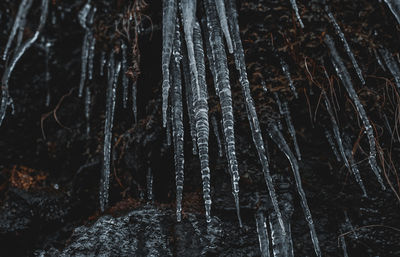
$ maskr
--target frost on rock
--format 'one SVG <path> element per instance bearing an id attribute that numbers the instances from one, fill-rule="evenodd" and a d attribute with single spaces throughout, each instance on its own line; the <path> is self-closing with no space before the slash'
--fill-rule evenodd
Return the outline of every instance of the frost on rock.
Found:
<path id="1" fill-rule="evenodd" d="M 300 16 L 298 7 L 296 1 L 297 0 L 290 0 L 292 7 L 295 12 L 297 19 L 302 29 L 303 27 L 304 29 L 304 25 Z"/>
<path id="2" fill-rule="evenodd" d="M 12 105 L 12 99 L 9 94 L 8 87 L 9 87 L 8 83 L 12 72 L 20 59 L 26 51 L 28 49 L 35 43 L 39 36 L 46 22 L 48 12 L 49 4 L 49 0 L 41 0 L 41 11 L 38 26 L 32 37 L 23 42 L 18 43 L 15 49 L 13 55 L 9 59 L 8 64 L 4 67 L 4 71 L 1 80 L 1 92 L 0 115 L 0 127 L 3 121 L 9 105 Z M 22 13 L 18 12 L 17 16 L 14 23 L 13 30 L 15 26 L 19 26 L 21 22 L 21 19 L 26 19 L 23 17 L 19 17 L 18 15 L 26 16 L 25 11 L 21 11 Z M 25 5 L 30 3 L 23 0 L 22 4 L 25 4 L 24 9 L 30 9 Z M 7 54 L 5 53 L 5 54 L 7 58 Z M 22 41 L 22 34 L 21 39 Z"/>
<path id="3" fill-rule="evenodd" d="M 239 202 L 239 176 L 238 165 L 236 157 L 236 150 L 234 132 L 234 123 L 231 88 L 229 81 L 229 73 L 227 65 L 227 59 L 222 39 L 222 32 L 218 24 L 219 23 L 215 4 L 212 0 L 204 0 L 204 8 L 206 12 L 208 34 L 209 38 L 208 39 L 213 57 L 215 71 L 214 78 L 216 90 L 218 92 L 222 113 L 222 125 L 224 134 L 226 153 L 229 165 L 229 169 L 232 181 L 233 194 L 240 226 L 242 226 L 240 215 Z"/>
<path id="4" fill-rule="evenodd" d="M 168 101 L 170 85 L 170 74 L 169 69 L 172 52 L 175 30 L 176 15 L 177 9 L 177 5 L 176 0 L 163 0 L 163 18 L 162 45 L 162 73 L 163 77 L 162 90 L 162 97 L 163 101 L 162 105 L 163 121 L 163 125 L 165 128 L 167 121 L 167 115 Z"/>
<path id="5" fill-rule="evenodd" d="M 267 227 L 266 222 L 266 220 L 262 211 L 258 211 L 255 216 L 256 224 L 257 231 L 260 249 L 261 255 L 261 257 L 270 257 L 269 248 L 269 239 Z"/>
<path id="6" fill-rule="evenodd" d="M 209 159 L 209 145 L 208 143 L 209 139 L 208 100 L 208 96 L 206 80 L 206 74 L 204 57 L 203 42 L 201 34 L 200 25 L 195 21 L 194 28 L 194 48 L 197 67 L 198 72 L 199 92 L 198 92 L 192 87 L 193 96 L 197 138 L 196 139 L 198 147 L 203 185 L 203 195 L 205 203 L 206 217 L 207 222 L 211 222 L 211 197 Z"/>
<path id="7" fill-rule="evenodd" d="M 298 163 L 294 155 L 290 149 L 287 143 L 282 134 L 279 130 L 275 122 L 271 120 L 269 123 L 268 132 L 271 139 L 277 144 L 279 148 L 286 156 L 291 165 L 295 180 L 298 193 L 300 197 L 300 202 L 307 222 L 309 227 L 310 231 L 311 238 L 313 243 L 315 252 L 317 256 L 322 256 L 317 235 L 312 217 L 302 185 Z"/>
<path id="8" fill-rule="evenodd" d="M 116 99 L 116 89 L 119 75 L 121 67 L 121 63 L 116 61 L 113 53 L 112 52 L 108 65 L 108 85 L 106 95 L 106 108 L 104 130 L 103 160 L 103 164 L 101 176 L 100 187 L 100 205 L 101 211 L 104 211 L 108 204 L 108 198 L 109 180 L 111 164 L 111 154 L 112 134 L 114 115 Z"/>
<path id="9" fill-rule="evenodd" d="M 180 62 L 182 57 L 181 52 L 181 42 L 179 28 L 179 23 L 176 23 L 175 38 L 174 38 L 172 59 L 171 66 L 171 72 L 172 86 L 171 90 L 172 98 L 172 129 L 174 149 L 175 168 L 176 188 L 176 213 L 177 221 L 181 221 L 182 201 L 183 188 L 184 178 L 184 138 L 183 115 L 182 93 L 181 72 Z"/>
<path id="10" fill-rule="evenodd" d="M 328 7 L 326 7 L 326 11 L 330 21 L 334 27 L 336 32 L 340 38 L 348 55 L 353 65 L 360 80 L 363 86 L 365 84 L 365 80 L 362 74 L 362 72 L 354 56 L 353 52 L 352 52 L 348 43 L 343 32 L 342 31 L 339 25 L 335 19 L 332 13 Z"/>
<path id="11" fill-rule="evenodd" d="M 334 67 L 338 75 L 346 89 L 350 98 L 351 98 L 355 105 L 358 114 L 364 126 L 365 132 L 367 136 L 370 148 L 369 157 L 369 162 L 372 169 L 378 180 L 381 185 L 382 189 L 386 188 L 384 184 L 381 176 L 381 172 L 376 160 L 376 146 L 374 132 L 371 124 L 368 118 L 365 110 L 359 99 L 357 94 L 353 86 L 351 81 L 350 76 L 346 68 L 337 51 L 333 41 L 329 35 L 326 35 L 325 42 L 329 48 L 331 55 L 331 60 Z"/>

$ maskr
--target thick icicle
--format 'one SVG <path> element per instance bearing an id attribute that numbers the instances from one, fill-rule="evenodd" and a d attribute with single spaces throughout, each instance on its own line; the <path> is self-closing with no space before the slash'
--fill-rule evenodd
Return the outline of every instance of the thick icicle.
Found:
<path id="1" fill-rule="evenodd" d="M 288 64 L 282 59 L 284 58 L 280 58 L 280 62 L 282 70 L 285 76 L 289 83 L 289 86 L 296 99 L 298 98 L 298 95 L 292 79 L 290 73 Z"/>
<path id="2" fill-rule="evenodd" d="M 335 19 L 332 13 L 329 8 L 330 7 L 327 7 L 325 8 L 330 21 L 334 27 L 337 34 L 341 40 L 344 46 L 345 50 L 349 57 L 353 65 L 360 80 L 363 86 L 365 84 L 365 80 L 362 74 L 362 72 L 348 43 L 343 32 L 342 31 L 339 25 Z"/>
<path id="3" fill-rule="evenodd" d="M 169 69 L 174 39 L 176 18 L 177 6 L 176 0 L 163 0 L 163 23 L 162 40 L 163 44 L 162 53 L 162 72 L 163 76 L 162 91 L 162 97 L 163 101 L 162 105 L 163 121 L 163 125 L 165 128 L 167 121 L 167 114 L 168 102 L 170 83 L 170 74 Z"/>
<path id="4" fill-rule="evenodd" d="M 171 72 L 172 86 L 171 90 L 172 98 L 172 127 L 173 135 L 174 153 L 175 165 L 176 187 L 176 213 L 177 221 L 180 222 L 181 220 L 182 202 L 182 198 L 184 178 L 184 138 L 183 115 L 182 92 L 181 75 L 181 71 L 180 62 L 182 57 L 181 54 L 181 42 L 179 28 L 179 22 L 176 23 L 175 36 L 173 46 L 173 50 L 171 66 Z"/>
<path id="5" fill-rule="evenodd" d="M 211 211 L 210 176 L 208 146 L 209 137 L 208 102 L 208 96 L 206 80 L 206 75 L 203 46 L 203 40 L 201 34 L 200 25 L 195 21 L 193 33 L 194 45 L 195 58 L 197 66 L 199 86 L 199 94 L 192 86 L 194 104 L 194 108 L 196 127 L 197 142 L 200 161 L 203 186 L 203 194 L 205 205 L 206 217 L 207 223 L 211 222 Z"/>
<path id="6" fill-rule="evenodd" d="M 122 52 L 122 80 L 123 94 L 122 99 L 123 97 L 123 107 L 126 108 L 127 108 L 128 98 L 128 89 L 129 79 L 126 74 L 128 68 L 127 59 L 127 48 L 126 44 L 122 42 L 121 46 Z"/>
<path id="7" fill-rule="evenodd" d="M 20 40 L 22 40 L 23 32 L 25 26 L 27 13 L 28 13 L 33 1 L 34 0 L 22 0 L 19 6 L 19 8 L 12 27 L 4 52 L 2 57 L 4 61 L 7 59 L 9 50 L 15 37 L 17 33 L 17 31 L 19 32 L 18 39 L 19 42 L 16 47 L 17 49 L 20 45 Z"/>
<path id="8" fill-rule="evenodd" d="M 381 185 L 382 189 L 386 188 L 383 182 L 383 180 L 380 174 L 381 172 L 376 160 L 376 146 L 374 132 L 366 113 L 364 108 L 360 101 L 351 81 L 350 76 L 346 68 L 337 51 L 333 41 L 329 35 L 326 35 L 325 42 L 329 48 L 332 56 L 331 60 L 334 67 L 336 71 L 347 91 L 350 97 L 353 101 L 356 107 L 359 116 L 363 123 L 370 147 L 369 160 L 370 165 L 378 180 Z"/>
<path id="9" fill-rule="evenodd" d="M 215 0 L 217 11 L 219 17 L 220 25 L 222 29 L 228 48 L 229 53 L 233 54 L 233 47 L 227 20 L 226 13 L 225 5 L 224 0 Z"/>
<path id="10" fill-rule="evenodd" d="M 192 151 L 195 156 L 197 153 L 196 129 L 195 117 L 194 116 L 193 95 L 191 82 L 190 78 L 190 74 L 188 61 L 186 52 L 184 50 L 182 60 L 183 71 L 183 75 L 185 83 L 186 103 L 187 104 L 189 121 L 190 127 L 190 133 L 192 140 Z"/>
<path id="11" fill-rule="evenodd" d="M 101 211 L 104 211 L 108 204 L 109 186 L 109 181 L 111 161 L 111 155 L 112 133 L 114 116 L 116 97 L 116 88 L 119 74 L 121 67 L 121 62 L 115 63 L 114 54 L 112 52 L 108 65 L 108 86 L 106 94 L 106 110 L 104 130 L 103 160 L 103 164 L 100 185 L 100 205 Z"/>
<path id="12" fill-rule="evenodd" d="M 48 10 L 48 0 L 42 0 L 41 5 L 41 13 L 38 27 L 33 36 L 23 43 L 17 48 L 16 48 L 12 57 L 9 62 L 9 65 L 5 67 L 3 75 L 1 81 L 2 92 L 0 108 L 0 127 L 4 119 L 8 106 L 12 104 L 12 100 L 9 94 L 8 89 L 8 83 L 12 72 L 19 60 L 23 55 L 27 49 L 31 47 L 34 42 L 38 39 L 39 35 L 45 24 L 47 18 Z"/>
<path id="13" fill-rule="evenodd" d="M 298 7 L 296 1 L 297 0 L 290 0 L 292 7 L 295 12 L 297 19 L 302 29 L 303 27 L 304 29 L 304 25 L 300 16 Z"/>
<path id="14" fill-rule="evenodd" d="M 339 153 L 333 140 L 333 139 L 332 135 L 328 129 L 325 129 L 324 133 L 326 138 L 327 138 L 328 142 L 331 147 L 332 151 L 334 154 L 338 162 L 342 161 L 341 160 Z"/>
<path id="15" fill-rule="evenodd" d="M 90 87 L 86 87 L 85 96 L 85 109 L 86 127 L 86 135 L 89 136 L 90 134 L 90 117 L 91 99 L 91 94 Z"/>
<path id="16" fill-rule="evenodd" d="M 214 1 L 210 0 L 205 0 L 204 2 L 206 13 L 207 23 L 207 27 L 209 38 L 208 38 L 213 57 L 215 70 L 214 78 L 216 90 L 218 92 L 222 113 L 222 123 L 225 141 L 227 158 L 229 166 L 229 169 L 232 180 L 233 195 L 235 201 L 236 209 L 240 227 L 242 227 L 242 224 L 240 216 L 239 197 L 239 178 L 240 180 L 236 155 L 236 150 L 234 132 L 234 122 L 231 90 L 229 82 L 229 73 L 227 65 L 227 59 L 222 40 L 222 33 L 218 23 L 219 23 L 216 11 L 216 7 Z"/>
<path id="17" fill-rule="evenodd" d="M 384 0 L 385 2 L 388 6 L 391 11 L 397 20 L 400 25 L 400 2 L 397 0 Z"/>
<path id="18" fill-rule="evenodd" d="M 245 100 L 247 114 L 251 130 L 253 141 L 257 151 L 261 165 L 262 165 L 264 176 L 271 200 L 279 221 L 283 234 L 285 234 L 285 229 L 278 203 L 275 190 L 270 172 L 269 165 L 263 138 L 261 132 L 260 126 L 253 99 L 251 95 L 246 69 L 244 52 L 240 36 L 237 13 L 235 3 L 235 1 L 227 1 L 227 6 L 228 20 L 233 39 L 233 44 L 235 56 L 235 61 L 236 67 L 240 74 L 240 84 L 241 84 Z M 214 54 L 214 60 L 221 60 L 218 56 Z M 214 66 L 219 68 L 224 71 L 219 64 Z M 210 44 L 214 41 L 210 39 Z M 225 59 L 223 63 L 226 63 L 226 56 Z M 225 68 L 227 70 L 226 65 Z"/>
<path id="19" fill-rule="evenodd" d="M 266 224 L 266 220 L 262 211 L 258 211 L 255 216 L 257 231 L 259 242 L 261 257 L 270 257 L 269 246 L 269 241 L 268 232 Z"/>
<path id="20" fill-rule="evenodd" d="M 222 145 L 219 130 L 218 123 L 215 116 L 213 114 L 211 117 L 211 124 L 213 128 L 213 131 L 217 141 L 219 157 L 221 157 L 223 156 Z"/>
<path id="21" fill-rule="evenodd" d="M 398 65 L 396 61 L 393 57 L 391 53 L 385 48 L 380 48 L 379 51 L 383 58 L 387 67 L 393 76 L 395 80 L 397 86 L 400 91 L 400 70 Z"/>
<path id="22" fill-rule="evenodd" d="M 271 138 L 278 146 L 283 153 L 285 154 L 291 165 L 295 180 L 297 189 L 301 200 L 301 205 L 307 222 L 309 227 L 310 231 L 311 238 L 313 243 L 315 252 L 317 256 L 321 256 L 321 251 L 319 245 L 318 239 L 312 217 L 307 201 L 305 193 L 303 189 L 300 175 L 299 168 L 297 161 L 295 157 L 291 151 L 287 143 L 282 134 L 279 130 L 274 121 L 270 121 L 269 125 L 269 129 L 268 131 Z"/>

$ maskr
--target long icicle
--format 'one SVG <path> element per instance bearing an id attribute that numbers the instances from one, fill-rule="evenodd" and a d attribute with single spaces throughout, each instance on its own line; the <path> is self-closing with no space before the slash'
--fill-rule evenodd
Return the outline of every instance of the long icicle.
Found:
<path id="1" fill-rule="evenodd" d="M 211 222 L 211 207 L 210 180 L 209 157 L 208 151 L 209 145 L 209 139 L 208 100 L 207 102 L 208 96 L 206 80 L 206 74 L 204 58 L 203 41 L 200 26 L 196 21 L 194 27 L 194 48 L 197 67 L 199 77 L 198 77 L 200 93 L 199 96 L 195 90 L 193 96 L 196 125 L 197 141 L 200 161 L 203 186 L 203 196 L 205 204 L 206 217 L 207 223 Z"/>
<path id="2" fill-rule="evenodd" d="M 175 36 L 173 46 L 173 50 L 171 66 L 171 72 L 172 86 L 171 90 L 172 98 L 172 126 L 174 150 L 175 167 L 176 189 L 176 213 L 177 221 L 181 222 L 182 201 L 184 178 L 184 138 L 183 115 L 182 94 L 181 71 L 180 63 L 182 58 L 181 51 L 181 37 L 179 29 L 179 22 L 176 22 Z"/>
<path id="3" fill-rule="evenodd" d="M 220 23 L 227 45 L 229 53 L 233 54 L 233 47 L 227 20 L 226 14 L 226 10 L 224 0 L 216 0 L 215 3 L 216 3 L 217 11 L 219 17 Z"/>
<path id="4" fill-rule="evenodd" d="M 352 154 L 349 155 L 345 149 L 342 139 L 338 124 L 337 123 L 330 103 L 325 91 L 323 91 L 324 103 L 330 117 L 334 134 L 341 156 L 344 161 L 345 165 L 348 169 L 352 173 L 363 192 L 365 196 L 367 195 L 360 173 L 356 165 L 353 165 L 354 161 L 352 163 L 351 159 L 353 159 Z"/>
<path id="5" fill-rule="evenodd" d="M 12 104 L 12 100 L 9 94 L 8 88 L 8 84 L 11 74 L 19 60 L 23 55 L 33 44 L 38 38 L 45 24 L 47 18 L 48 10 L 48 0 L 42 0 L 41 7 L 41 13 L 38 27 L 33 36 L 25 42 L 20 45 L 17 49 L 16 48 L 8 66 L 7 65 L 5 69 L 2 77 L 1 84 L 2 92 L 0 108 L 0 127 L 4 119 L 8 105 Z"/>
<path id="6" fill-rule="evenodd" d="M 222 33 L 218 23 L 219 23 L 217 15 L 215 3 L 211 0 L 205 0 L 203 2 L 205 6 L 207 22 L 207 27 L 209 38 L 210 47 L 212 52 L 215 70 L 214 78 L 216 90 L 218 92 L 222 113 L 222 123 L 225 141 L 227 160 L 228 158 L 229 169 L 232 181 L 233 194 L 240 227 L 242 227 L 242 222 L 240 217 L 239 196 L 239 180 L 240 178 L 238 169 L 238 165 L 236 157 L 236 151 L 234 131 L 234 122 L 232 102 L 232 95 L 229 80 L 229 73 L 227 65 L 227 59 L 222 40 Z"/>
<path id="7" fill-rule="evenodd" d="M 347 91 L 349 96 L 353 101 L 356 107 L 359 116 L 363 123 L 370 147 L 369 160 L 370 165 L 378 180 L 381 186 L 384 191 L 386 188 L 383 182 L 383 180 L 380 174 L 381 172 L 376 160 L 376 146 L 374 132 L 365 110 L 359 99 L 357 94 L 353 86 L 351 81 L 350 76 L 346 68 L 337 51 L 333 41 L 329 35 L 326 35 L 325 40 L 326 45 L 329 47 L 332 56 L 331 60 L 334 67 L 336 71 Z"/>
<path id="8" fill-rule="evenodd" d="M 324 128 L 324 133 L 326 138 L 328 142 L 331 147 L 332 151 L 334 154 L 338 162 L 342 161 L 341 160 L 339 153 L 333 140 L 333 138 L 331 132 L 326 128 L 325 130 Z"/>
<path id="9" fill-rule="evenodd" d="M 168 101 L 170 85 L 170 74 L 169 69 L 171 57 L 174 38 L 176 18 L 177 6 L 176 0 L 163 0 L 163 20 L 162 43 L 163 41 L 162 50 L 162 72 L 163 76 L 162 89 L 162 97 L 163 101 L 162 106 L 163 122 L 163 126 L 166 127 L 167 121 L 167 115 Z"/>
<path id="10" fill-rule="evenodd" d="M 246 69 L 244 52 L 240 36 L 237 13 L 235 3 L 235 1 L 227 1 L 228 20 L 233 39 L 233 44 L 235 56 L 235 61 L 236 67 L 240 74 L 240 82 L 244 96 L 246 105 L 247 114 L 252 134 L 253 142 L 256 148 L 263 171 L 266 183 L 273 206 L 278 218 L 283 234 L 285 234 L 285 228 L 278 202 L 269 167 L 269 161 L 267 157 L 263 138 L 261 132 L 260 126 L 253 99 L 251 95 Z"/>
<path id="11" fill-rule="evenodd" d="M 291 165 L 295 180 L 297 190 L 299 194 L 301 201 L 301 205 L 307 222 L 309 227 L 310 231 L 311 238 L 313 243 L 315 252 L 317 256 L 322 256 L 315 228 L 310 210 L 307 201 L 305 193 L 303 189 L 299 170 L 299 166 L 295 157 L 291 151 L 287 143 L 282 134 L 275 123 L 275 121 L 269 121 L 269 127 L 268 132 L 270 137 L 278 146 L 281 151 L 285 154 Z"/>
<path id="12" fill-rule="evenodd" d="M 362 74 L 361 68 L 359 66 L 351 49 L 345 37 L 345 36 L 336 20 L 329 8 L 330 7 L 326 6 L 326 11 L 330 21 L 334 27 L 337 35 L 338 35 L 344 46 L 345 50 L 349 57 L 351 61 L 362 84 L 363 85 L 365 84 L 365 80 Z"/>
<path id="13" fill-rule="evenodd" d="M 282 59 L 284 58 L 280 58 L 280 60 L 281 68 L 285 76 L 289 83 L 289 87 L 297 100 L 298 96 L 296 89 L 294 85 L 294 83 L 291 77 L 291 75 L 288 64 Z"/>
<path id="14" fill-rule="evenodd" d="M 111 161 L 111 155 L 112 133 L 114 116 L 116 97 L 116 90 L 118 78 L 121 67 L 121 62 L 115 63 L 114 54 L 112 52 L 108 65 L 108 86 L 106 96 L 106 111 L 104 129 L 103 159 L 103 164 L 101 176 L 100 187 L 100 208 L 103 213 L 108 204 L 109 186 L 109 181 Z"/>
<path id="15" fill-rule="evenodd" d="M 19 36 L 18 41 L 20 41 L 19 37 L 20 38 L 22 39 L 22 35 L 25 25 L 26 16 L 32 4 L 33 0 L 22 0 L 19 6 L 19 8 L 12 27 L 4 52 L 2 57 L 4 61 L 7 59 L 8 53 L 14 39 L 17 33 L 17 31 L 22 31 Z M 17 44 L 16 48 L 18 48 L 20 44 Z"/>
<path id="16" fill-rule="evenodd" d="M 192 140 L 192 151 L 193 155 L 197 155 L 197 150 L 196 131 L 196 127 L 194 113 L 193 99 L 193 95 L 189 68 L 188 59 L 187 55 L 185 51 L 183 51 L 182 61 L 183 75 L 185 84 L 186 102 L 188 110 L 188 114 L 190 127 L 190 133 Z"/>
<path id="17" fill-rule="evenodd" d="M 295 12 L 297 19 L 302 29 L 303 27 L 304 29 L 304 25 L 302 21 L 301 17 L 299 13 L 299 10 L 297 5 L 296 0 L 290 0 L 292 7 Z"/>
<path id="18" fill-rule="evenodd" d="M 269 246 L 269 241 L 268 232 L 266 224 L 266 219 L 262 211 L 258 211 L 255 215 L 256 225 L 259 243 L 260 251 L 261 253 L 261 257 L 270 257 Z"/>

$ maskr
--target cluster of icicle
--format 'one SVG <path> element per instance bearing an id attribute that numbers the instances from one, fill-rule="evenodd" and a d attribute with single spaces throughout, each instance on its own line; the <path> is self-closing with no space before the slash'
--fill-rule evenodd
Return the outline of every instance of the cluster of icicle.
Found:
<path id="1" fill-rule="evenodd" d="M 205 14 L 205 18 L 197 20 L 197 2 L 190 0 L 165 0 L 163 7 L 163 40 L 162 63 L 163 81 L 162 88 L 163 106 L 162 104 L 163 124 L 169 134 L 169 127 L 172 126 L 177 191 L 176 195 L 176 212 L 177 220 L 181 221 L 182 199 L 184 172 L 184 154 L 183 145 L 184 129 L 183 124 L 182 81 L 183 77 L 190 128 L 193 145 L 193 153 L 199 155 L 202 178 L 206 217 L 207 222 L 211 221 L 210 171 L 209 167 L 208 144 L 209 135 L 208 98 L 207 86 L 205 78 L 205 55 L 207 58 L 214 83 L 215 91 L 220 101 L 222 116 L 223 143 L 227 159 L 232 182 L 232 190 L 240 226 L 241 224 L 239 201 L 239 173 L 235 147 L 234 128 L 234 120 L 232 104 L 232 96 L 225 44 L 229 53 L 233 54 L 245 100 L 248 119 L 254 144 L 257 151 L 276 218 L 280 235 L 286 236 L 285 222 L 282 217 L 270 171 L 266 149 L 250 88 L 246 70 L 244 52 L 240 37 L 235 1 L 227 0 L 205 0 L 201 1 Z M 301 182 L 297 161 L 301 157 L 287 102 L 278 106 L 285 119 L 294 142 L 297 159 L 292 153 L 283 136 L 275 124 L 271 124 L 269 134 L 287 156 L 292 166 L 298 191 L 300 195 L 305 216 L 310 228 L 311 236 L 317 256 L 321 255 L 319 245 L 311 215 Z M 295 89 L 286 63 L 282 60 L 282 68 L 295 94 Z M 218 138 L 217 122 L 215 116 L 211 116 L 211 123 Z"/>

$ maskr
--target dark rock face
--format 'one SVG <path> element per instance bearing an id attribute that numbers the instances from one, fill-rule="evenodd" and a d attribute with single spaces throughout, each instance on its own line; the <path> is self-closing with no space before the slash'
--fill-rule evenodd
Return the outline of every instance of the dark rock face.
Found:
<path id="1" fill-rule="evenodd" d="M 37 256 L 157 256 L 259 256 L 258 245 L 254 229 L 246 225 L 241 231 L 233 222 L 223 221 L 214 217 L 210 224 L 206 225 L 204 217 L 187 212 L 185 219 L 179 224 L 174 221 L 173 213 L 169 210 L 163 210 L 153 206 L 145 206 L 134 210 L 125 215 L 115 218 L 111 216 L 102 216 L 92 225 L 79 227 L 75 229 L 65 249 L 59 252 L 55 249 L 36 252 Z"/>

